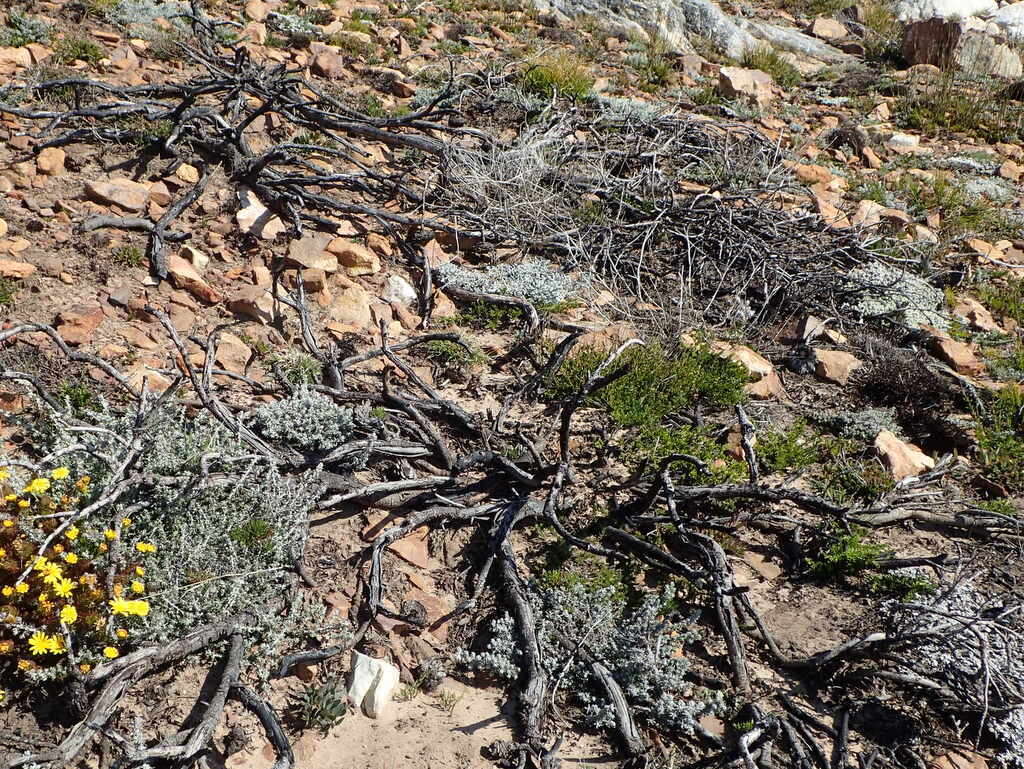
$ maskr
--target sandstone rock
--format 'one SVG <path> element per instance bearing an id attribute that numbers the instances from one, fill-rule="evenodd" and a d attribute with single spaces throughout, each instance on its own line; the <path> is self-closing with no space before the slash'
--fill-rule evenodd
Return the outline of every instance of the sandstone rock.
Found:
<path id="1" fill-rule="evenodd" d="M 912 23 L 905 29 L 902 47 L 902 56 L 911 64 L 931 64 L 947 70 L 958 69 L 972 74 L 997 76 L 1013 78 L 1020 76 L 1024 70 L 1020 56 L 1006 43 L 991 34 L 986 24 L 980 20 L 971 18 L 931 18 Z"/>
<path id="2" fill-rule="evenodd" d="M 342 238 L 335 238 L 327 245 L 327 249 L 331 254 L 336 255 L 336 260 L 344 267 L 347 274 L 352 277 L 375 274 L 381 270 L 380 260 L 375 252 L 356 242 Z"/>
<path id="3" fill-rule="evenodd" d="M 77 346 L 91 342 L 95 331 L 103 321 L 104 315 L 102 307 L 98 305 L 78 305 L 62 312 L 57 316 L 55 324 L 57 331 L 69 345 Z"/>
<path id="4" fill-rule="evenodd" d="M 828 184 L 835 177 L 825 166 L 805 164 L 794 164 L 792 168 L 795 176 L 801 181 L 810 185 L 821 183 L 822 184 Z"/>
<path id="5" fill-rule="evenodd" d="M 245 286 L 232 293 L 226 302 L 230 311 L 240 317 L 249 319 L 266 324 L 273 322 L 273 297 L 261 286 Z"/>
<path id="6" fill-rule="evenodd" d="M 36 163 L 39 173 L 50 176 L 58 176 L 64 173 L 66 155 L 64 151 L 56 147 L 47 147 L 40 152 L 36 159 Z"/>
<path id="7" fill-rule="evenodd" d="M 203 273 L 209 264 L 210 259 L 208 255 L 196 248 L 190 245 L 185 245 L 179 250 L 179 254 L 193 265 L 198 273 Z"/>
<path id="8" fill-rule="evenodd" d="M 829 226 L 840 229 L 845 229 L 851 226 L 850 219 L 827 198 L 821 195 L 815 195 L 815 203 L 816 209 L 824 222 Z"/>
<path id="9" fill-rule="evenodd" d="M 350 685 L 348 691 L 348 696 L 355 706 L 362 709 L 365 714 L 372 718 L 378 718 L 385 713 L 399 682 L 400 672 L 398 668 L 383 660 L 374 658 L 353 650 L 351 657 Z"/>
<path id="10" fill-rule="evenodd" d="M 141 392 L 144 386 L 149 391 L 159 393 L 166 391 L 173 382 L 159 372 L 140 362 L 125 372 L 128 384 L 137 392 Z"/>
<path id="11" fill-rule="evenodd" d="M 781 380 L 772 363 L 749 347 L 741 345 L 731 345 L 723 343 L 716 343 L 711 346 L 719 355 L 737 363 L 745 369 L 752 380 L 744 386 L 745 392 L 752 397 L 758 399 L 765 399 L 783 397 L 785 393 Z"/>
<path id="12" fill-rule="evenodd" d="M 149 197 L 149 190 L 147 186 L 124 178 L 116 178 L 109 182 L 95 181 L 88 181 L 85 185 L 85 191 L 87 196 L 96 202 L 106 205 L 115 205 L 127 211 L 140 212 L 144 209 Z"/>
<path id="13" fill-rule="evenodd" d="M 31 53 L 25 47 L 0 47 L 0 64 L 12 64 L 21 67 L 30 67 L 33 63 Z"/>
<path id="14" fill-rule="evenodd" d="M 894 434 L 887 430 L 882 430 L 875 439 L 874 446 L 884 464 L 892 476 L 898 481 L 913 476 L 919 475 L 935 466 L 935 461 L 924 453 L 915 445 L 902 441 Z"/>
<path id="15" fill-rule="evenodd" d="M 216 361 L 226 370 L 238 373 L 243 373 L 251 356 L 251 350 L 238 336 L 224 330 L 219 336 L 216 351 Z"/>
<path id="16" fill-rule="evenodd" d="M 998 172 L 999 176 L 1012 182 L 1019 182 L 1024 174 L 1024 167 L 1012 160 L 1007 160 L 999 167 Z"/>
<path id="17" fill-rule="evenodd" d="M 265 21 L 270 10 L 270 6 L 263 0 L 247 0 L 245 7 L 245 13 L 248 18 L 254 21 L 261 22 Z"/>
<path id="18" fill-rule="evenodd" d="M 920 138 L 911 134 L 901 133 L 894 133 L 886 140 L 885 145 L 887 148 L 898 154 L 909 154 L 914 152 L 919 148 L 920 142 Z"/>
<path id="19" fill-rule="evenodd" d="M 7 222 L 4 219 L 0 218 L 0 239 L 6 236 L 9 230 Z"/>
<path id="20" fill-rule="evenodd" d="M 304 290 L 308 293 L 317 293 L 327 289 L 328 278 L 327 273 L 320 269 L 303 269 L 299 277 L 302 283 Z"/>
<path id="21" fill-rule="evenodd" d="M 831 45 L 791 27 L 778 26 L 755 18 L 737 18 L 736 23 L 739 28 L 761 42 L 762 48 L 766 42 L 773 49 L 791 54 L 790 61 L 805 75 L 825 69 L 825 65 L 850 64 L 854 61 L 850 55 Z"/>
<path id="22" fill-rule="evenodd" d="M 999 324 L 995 321 L 990 311 L 977 301 L 968 297 L 963 297 L 958 299 L 953 309 L 953 314 L 966 320 L 972 328 L 982 331 L 1001 331 Z"/>
<path id="23" fill-rule="evenodd" d="M 198 169 L 191 165 L 186 163 L 178 167 L 174 175 L 181 181 L 187 184 L 196 184 L 200 179 L 200 174 Z"/>
<path id="24" fill-rule="evenodd" d="M 335 50 L 322 50 L 315 55 L 310 67 L 310 71 L 315 75 L 329 79 L 341 79 L 345 77 L 347 73 L 344 58 Z"/>
<path id="25" fill-rule="evenodd" d="M 849 33 L 845 26 L 837 20 L 824 17 L 818 17 L 812 21 L 807 30 L 808 33 L 816 37 L 827 40 L 838 40 L 847 37 Z"/>
<path id="26" fill-rule="evenodd" d="M 204 302 L 215 304 L 221 301 L 222 297 L 218 291 L 205 282 L 193 264 L 178 254 L 173 254 L 168 257 L 167 263 L 170 280 L 175 287 L 184 290 Z"/>
<path id="27" fill-rule="evenodd" d="M 311 233 L 298 240 L 293 240 L 289 245 L 287 260 L 291 265 L 304 269 L 319 269 L 332 274 L 338 271 L 338 259 L 335 254 L 326 250 L 328 246 L 334 239 L 330 233 Z"/>
<path id="28" fill-rule="evenodd" d="M 841 385 L 845 385 L 853 371 L 862 365 L 861 361 L 851 354 L 842 351 L 830 350 L 819 350 L 815 349 L 815 372 L 817 376 L 826 381 Z"/>
<path id="29" fill-rule="evenodd" d="M 985 365 L 976 357 L 969 344 L 952 338 L 948 335 L 936 329 L 924 327 L 930 334 L 929 348 L 936 356 L 948 364 L 959 373 L 967 375 L 977 375 L 985 371 Z"/>
<path id="30" fill-rule="evenodd" d="M 0 259 L 0 277 L 14 279 L 23 279 L 28 277 L 35 273 L 37 269 L 35 265 L 25 262 L 7 259 Z"/>
<path id="31" fill-rule="evenodd" d="M 272 240 L 285 231 L 286 227 L 282 221 L 268 210 L 258 199 L 255 194 L 246 188 L 240 188 L 239 193 L 239 201 L 240 207 L 236 214 L 236 222 L 242 231 L 256 236 L 266 240 Z"/>
<path id="32" fill-rule="evenodd" d="M 850 220 L 853 226 L 867 228 L 879 224 L 881 220 L 881 213 L 885 207 L 872 200 L 866 199 L 859 202 L 857 209 Z"/>
<path id="33" fill-rule="evenodd" d="M 370 305 L 373 301 L 373 297 L 362 287 L 350 281 L 346 281 L 342 286 L 341 290 L 328 310 L 328 315 L 331 320 L 345 324 L 351 325 L 359 329 L 373 329 L 373 320 L 370 310 Z"/>
<path id="34" fill-rule="evenodd" d="M 761 109 L 767 108 L 775 99 L 772 76 L 759 70 L 736 67 L 723 67 L 719 72 L 718 90 L 719 94 L 728 99 L 741 99 L 756 106 Z"/>

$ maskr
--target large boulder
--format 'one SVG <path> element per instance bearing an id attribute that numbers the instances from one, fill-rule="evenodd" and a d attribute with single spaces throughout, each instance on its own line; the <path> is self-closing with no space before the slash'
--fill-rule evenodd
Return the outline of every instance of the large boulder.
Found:
<path id="1" fill-rule="evenodd" d="M 1009 46 L 996 25 L 974 18 L 948 19 L 933 18 L 909 24 L 905 29 L 902 47 L 902 55 L 910 65 L 930 64 L 947 70 L 954 69 L 980 75 L 992 75 L 1013 78 L 1019 77 L 1024 71 L 1020 56 Z"/>
<path id="2" fill-rule="evenodd" d="M 718 93 L 726 99 L 733 99 L 745 101 L 761 109 L 767 108 L 775 99 L 772 76 L 759 70 L 734 67 L 722 67 L 719 73 Z"/>
<path id="3" fill-rule="evenodd" d="M 912 22 L 934 18 L 946 19 L 988 15 L 996 11 L 998 7 L 996 0 L 897 0 L 894 5 L 895 14 L 900 21 L 907 22 Z"/>
<path id="4" fill-rule="evenodd" d="M 856 61 L 855 57 L 842 51 L 831 45 L 796 29 L 777 26 L 763 21 L 743 19 L 737 22 L 741 30 L 748 32 L 751 36 L 764 43 L 768 43 L 771 47 L 830 65 L 850 64 Z"/>
<path id="5" fill-rule="evenodd" d="M 1015 41 L 1024 40 L 1024 3 L 1016 3 L 999 8 L 988 20 L 998 26 L 1008 39 Z"/>

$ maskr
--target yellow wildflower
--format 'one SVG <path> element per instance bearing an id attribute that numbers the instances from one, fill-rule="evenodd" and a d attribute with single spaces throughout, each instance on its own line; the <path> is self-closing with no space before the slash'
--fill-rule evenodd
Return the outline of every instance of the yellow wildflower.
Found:
<path id="1" fill-rule="evenodd" d="M 83 663 L 79 665 L 79 669 L 83 674 L 87 674 L 91 671 L 92 667 L 89 663 Z"/>
<path id="2" fill-rule="evenodd" d="M 117 534 L 113 529 L 107 529 L 104 531 L 104 535 L 108 540 L 112 540 L 116 538 Z"/>
<path id="3" fill-rule="evenodd" d="M 52 562 L 48 562 L 42 571 L 44 583 L 51 585 L 62 578 L 62 569 L 60 565 Z"/>
<path id="4" fill-rule="evenodd" d="M 69 625 L 73 624 L 77 621 L 78 617 L 77 609 L 73 606 L 66 606 L 61 609 L 59 616 L 61 621 L 62 622 Z"/>
<path id="5" fill-rule="evenodd" d="M 3 527 L 5 528 L 9 528 L 14 526 L 14 521 L 11 519 L 4 519 L 2 523 Z"/>
<path id="6" fill-rule="evenodd" d="M 77 527 L 72 525 L 65 532 L 65 537 L 71 540 L 75 540 L 79 535 L 80 531 Z"/>
<path id="7" fill-rule="evenodd" d="M 57 583 L 53 587 L 55 593 L 58 597 L 65 598 L 69 597 L 77 586 L 75 582 L 67 578 L 63 578 Z"/>
<path id="8" fill-rule="evenodd" d="M 69 552 L 63 555 L 65 561 L 69 564 L 73 564 L 77 563 L 78 559 L 77 555 Z"/>
<path id="9" fill-rule="evenodd" d="M 123 518 L 122 519 L 122 525 L 125 527 L 131 526 L 133 522 L 132 519 L 128 518 L 129 517 L 125 517 Z"/>
<path id="10" fill-rule="evenodd" d="M 13 650 L 14 646 L 14 642 L 11 640 L 7 640 L 0 642 L 0 654 L 8 654 Z"/>
<path id="11" fill-rule="evenodd" d="M 23 582 L 15 586 L 15 592 L 19 594 L 23 594 L 28 592 L 29 588 L 28 583 Z"/>
<path id="12" fill-rule="evenodd" d="M 145 574 L 145 570 L 142 566 L 137 566 L 135 569 L 135 574 L 138 576 L 144 576 Z"/>
<path id="13" fill-rule="evenodd" d="M 37 655 L 47 654 L 50 650 L 50 638 L 44 633 L 37 630 L 29 639 L 30 654 Z"/>
<path id="14" fill-rule="evenodd" d="M 157 549 L 156 546 L 150 543 L 140 541 L 136 545 L 136 550 L 142 553 L 151 553 L 156 552 Z"/>
<path id="15" fill-rule="evenodd" d="M 20 670 L 25 671 L 29 670 L 33 667 L 33 663 L 26 659 L 19 659 L 17 665 Z"/>
<path id="16" fill-rule="evenodd" d="M 119 652 L 116 648 L 111 646 L 108 646 L 103 649 L 103 655 L 109 659 L 113 659 L 119 656 Z"/>
<path id="17" fill-rule="evenodd" d="M 78 490 L 83 492 L 86 491 L 90 483 L 91 479 L 89 476 L 84 476 L 77 481 L 75 485 Z"/>
<path id="18" fill-rule="evenodd" d="M 107 552 L 109 548 L 106 542 L 102 542 L 99 544 L 97 549 L 101 552 Z"/>
<path id="19" fill-rule="evenodd" d="M 112 590 L 113 595 L 117 598 L 121 598 L 124 593 L 124 585 L 118 582 L 113 585 Z"/>
<path id="20" fill-rule="evenodd" d="M 110 601 L 111 610 L 116 615 L 131 615 L 144 617 L 148 615 L 150 608 L 149 602 L 142 600 L 133 600 L 115 599 Z"/>
<path id="21" fill-rule="evenodd" d="M 14 501 L 17 499 L 17 495 L 13 494 L 9 494 L 5 495 L 4 499 L 9 502 Z"/>
<path id="22" fill-rule="evenodd" d="M 6 556 L 6 551 L 4 548 L 0 548 L 0 558 L 2 558 Z"/>
<path id="23" fill-rule="evenodd" d="M 38 601 L 42 604 L 46 604 L 49 600 L 49 596 L 45 591 L 38 596 Z"/>
<path id="24" fill-rule="evenodd" d="M 115 635 L 120 639 L 125 639 L 129 636 L 129 632 L 124 628 L 120 628 L 115 631 Z"/>
<path id="25" fill-rule="evenodd" d="M 145 590 L 145 585 L 141 582 L 136 580 L 131 583 L 131 588 L 132 592 L 137 593 L 143 593 Z"/>
<path id="26" fill-rule="evenodd" d="M 63 545 L 58 544 L 53 546 L 53 551 L 58 554 L 64 553 L 64 549 Z"/>
<path id="27" fill-rule="evenodd" d="M 54 469 L 51 473 L 51 477 L 56 480 L 62 480 L 68 477 L 69 473 L 69 468 L 65 467 L 59 467 Z"/>
<path id="28" fill-rule="evenodd" d="M 14 588 L 10 586 L 4 586 L 0 592 L 4 597 L 10 597 L 14 592 Z"/>
<path id="29" fill-rule="evenodd" d="M 5 690 L 0 690 L 0 703 L 2 703 L 6 698 L 7 694 Z"/>
<path id="30" fill-rule="evenodd" d="M 0 480 L 5 479 L 9 477 L 9 474 L 6 468 L 2 468 L 1 470 L 0 468 Z"/>
<path id="31" fill-rule="evenodd" d="M 24 493 L 40 494 L 44 493 L 50 489 L 50 480 L 43 478 L 34 478 L 23 490 Z"/>
<path id="32" fill-rule="evenodd" d="M 50 637 L 49 642 L 50 652 L 57 654 L 65 652 L 66 648 L 62 637 L 55 635 Z"/>
<path id="33" fill-rule="evenodd" d="M 30 502 L 27 500 L 20 500 L 18 503 L 18 507 L 22 509 L 28 508 L 30 506 Z"/>

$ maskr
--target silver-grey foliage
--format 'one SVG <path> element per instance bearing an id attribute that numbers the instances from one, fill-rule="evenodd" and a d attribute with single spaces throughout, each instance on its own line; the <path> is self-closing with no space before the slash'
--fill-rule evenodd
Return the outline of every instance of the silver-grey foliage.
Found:
<path id="1" fill-rule="evenodd" d="M 715 695 L 700 691 L 684 679 L 690 665 L 679 650 L 697 637 L 688 622 L 673 622 L 663 618 L 666 596 L 648 595 L 632 610 L 611 586 L 594 590 L 579 586 L 532 589 L 530 596 L 537 619 L 537 636 L 549 672 L 554 696 L 563 691 L 580 709 L 580 721 L 587 727 L 605 730 L 615 724 L 613 705 L 591 671 L 591 659 L 606 666 L 620 686 L 636 716 L 662 731 L 690 733 L 701 714 L 719 711 L 723 703 Z M 507 614 L 491 623 L 489 644 L 485 652 L 460 651 L 455 660 L 468 670 L 484 672 L 509 681 L 518 675 L 521 655 L 513 621 Z"/>
<path id="2" fill-rule="evenodd" d="M 442 264 L 436 271 L 441 282 L 470 292 L 498 294 L 523 298 L 540 305 L 555 305 L 572 297 L 576 285 L 572 278 L 546 262 L 538 260 L 529 260 L 519 263 L 504 263 L 492 265 L 479 270 L 468 269 L 451 263 Z"/>
<path id="3" fill-rule="evenodd" d="M 884 317 L 911 328 L 927 324 L 943 330 L 949 327 L 949 318 L 941 309 L 944 298 L 943 292 L 930 284 L 923 278 L 884 262 L 874 261 L 851 270 L 846 276 L 857 294 L 850 307 L 865 318 Z"/>
<path id="4" fill-rule="evenodd" d="M 104 14 L 110 22 L 130 31 L 135 35 L 148 39 L 166 33 L 157 23 L 157 19 L 164 19 L 180 29 L 185 29 L 185 24 L 181 17 L 189 13 L 189 7 L 187 3 L 174 0 L 121 0 L 118 4 Z"/>
<path id="5" fill-rule="evenodd" d="M 0 47 L 19 47 L 34 43 L 45 43 L 49 40 L 52 30 L 50 25 L 40 20 L 32 18 L 19 11 L 15 10 L 10 12 L 6 25 L 0 28 Z"/>
<path id="6" fill-rule="evenodd" d="M 262 405 L 254 411 L 253 422 L 263 436 L 277 443 L 282 443 L 299 450 L 314 451 L 328 451 L 343 443 L 352 436 L 355 426 L 352 408 L 338 406 L 333 400 L 313 390 L 301 387 L 288 397 Z"/>

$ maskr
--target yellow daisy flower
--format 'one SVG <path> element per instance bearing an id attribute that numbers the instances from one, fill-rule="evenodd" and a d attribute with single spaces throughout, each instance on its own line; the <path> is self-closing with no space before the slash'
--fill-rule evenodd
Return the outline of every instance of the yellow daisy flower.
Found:
<path id="1" fill-rule="evenodd" d="M 77 555 L 73 553 L 65 553 L 63 556 L 64 560 L 69 564 L 73 564 L 77 563 L 79 559 Z"/>
<path id="2" fill-rule="evenodd" d="M 23 594 L 28 592 L 29 588 L 28 583 L 23 582 L 15 586 L 15 592 L 19 594 Z"/>
<path id="3" fill-rule="evenodd" d="M 107 529 L 104 531 L 104 535 L 108 540 L 112 540 L 116 538 L 117 534 L 113 529 Z"/>
<path id="4" fill-rule="evenodd" d="M 14 588 L 10 586 L 5 586 L 0 590 L 0 594 L 1 594 L 5 597 L 11 596 L 14 592 Z"/>
<path id="5" fill-rule="evenodd" d="M 145 590 L 145 586 L 141 581 L 135 580 L 130 585 L 132 592 L 137 593 L 143 593 Z"/>
<path id="6" fill-rule="evenodd" d="M 11 519 L 4 519 L 2 522 L 2 526 L 5 528 L 9 528 L 14 526 L 14 521 Z"/>
<path id="7" fill-rule="evenodd" d="M 137 576 L 144 576 L 146 572 L 144 568 L 140 566 L 137 566 L 134 571 Z"/>
<path id="8" fill-rule="evenodd" d="M 111 610 L 116 615 L 131 615 L 144 617 L 148 615 L 150 608 L 149 602 L 142 600 L 133 600 L 115 599 L 110 601 Z"/>
<path id="9" fill-rule="evenodd" d="M 63 578 L 57 583 L 53 587 L 55 593 L 58 597 L 65 598 L 69 597 L 77 586 L 75 582 L 67 578 Z"/>
<path id="10" fill-rule="evenodd" d="M 77 609 L 73 606 L 66 606 L 61 609 L 59 616 L 61 621 L 62 622 L 69 625 L 73 624 L 77 621 L 78 617 Z"/>
<path id="11" fill-rule="evenodd" d="M 38 630 L 30 637 L 28 642 L 31 654 L 36 655 L 47 654 L 50 650 L 50 638 L 44 633 Z"/>
<path id="12" fill-rule="evenodd" d="M 103 655 L 109 659 L 113 659 L 119 656 L 119 652 L 116 648 L 111 646 L 108 646 L 103 649 Z"/>
<path id="13" fill-rule="evenodd" d="M 18 507 L 22 509 L 29 508 L 31 503 L 27 500 L 20 500 L 18 503 Z"/>
<path id="14" fill-rule="evenodd" d="M 123 518 L 122 519 L 122 525 L 125 527 L 131 526 L 133 522 L 132 519 L 128 518 L 129 517 L 125 517 Z"/>
<path id="15" fill-rule="evenodd" d="M 62 480 L 68 477 L 70 470 L 66 467 L 59 467 L 54 469 L 51 473 L 51 477 L 56 480 Z"/>
<path id="16" fill-rule="evenodd" d="M 17 495 L 13 494 L 9 494 L 5 495 L 4 499 L 9 502 L 14 501 L 17 499 Z"/>
<path id="17" fill-rule="evenodd" d="M 0 654 L 8 654 L 13 650 L 14 646 L 14 642 L 10 640 L 7 640 L 0 642 Z"/>
<path id="18" fill-rule="evenodd" d="M 136 545 L 136 550 L 142 553 L 151 553 L 156 552 L 157 549 L 156 546 L 150 543 L 140 541 Z"/>
<path id="19" fill-rule="evenodd" d="M 23 490 L 24 493 L 40 494 L 44 493 L 49 490 L 51 484 L 49 480 L 44 478 L 35 478 Z"/>
<path id="20" fill-rule="evenodd" d="M 79 669 L 83 674 L 87 674 L 91 671 L 92 667 L 89 663 L 83 663 L 79 665 Z"/>
<path id="21" fill-rule="evenodd" d="M 115 631 L 115 635 L 120 639 L 125 639 L 129 636 L 129 632 L 126 629 L 120 628 Z"/>
<path id="22" fill-rule="evenodd" d="M 75 540 L 79 536 L 80 530 L 75 526 L 70 526 L 65 532 L 65 537 L 71 540 Z"/>

